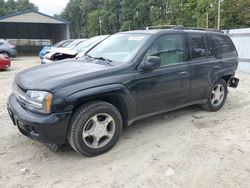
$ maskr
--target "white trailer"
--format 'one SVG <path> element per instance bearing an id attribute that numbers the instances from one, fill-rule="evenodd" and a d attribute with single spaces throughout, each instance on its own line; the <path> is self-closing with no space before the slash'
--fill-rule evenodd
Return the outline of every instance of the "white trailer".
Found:
<path id="1" fill-rule="evenodd" d="M 229 34 L 233 41 L 237 49 L 239 54 L 239 58 L 240 62 L 238 70 L 243 72 L 247 72 L 250 73 L 250 28 L 246 28 L 244 29 L 234 29 L 226 31 L 227 34 Z"/>

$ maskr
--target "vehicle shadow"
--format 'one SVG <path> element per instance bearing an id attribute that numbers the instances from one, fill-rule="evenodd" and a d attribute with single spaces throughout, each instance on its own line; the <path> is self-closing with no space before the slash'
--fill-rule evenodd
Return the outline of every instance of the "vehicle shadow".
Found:
<path id="1" fill-rule="evenodd" d="M 137 121 L 130 126 L 124 127 L 122 135 L 120 139 L 114 148 L 112 149 L 111 148 L 111 152 L 108 152 L 104 155 L 106 155 L 122 152 L 121 150 L 120 152 L 119 146 L 126 144 L 127 140 L 134 139 L 138 134 L 143 135 L 145 132 L 145 134 L 149 131 L 161 131 L 162 126 L 165 126 L 165 124 L 176 120 L 179 118 L 186 116 L 191 116 L 197 113 L 207 113 L 201 109 L 199 105 L 195 105 L 173 111 L 146 118 L 142 120 Z M 58 155 L 66 155 L 72 157 L 77 157 L 89 158 L 87 157 L 78 155 L 70 146 L 69 144 L 66 144 L 55 153 Z M 174 125 L 178 127 L 178 124 Z M 115 150 L 113 153 L 112 150 Z"/>
<path id="2" fill-rule="evenodd" d="M 0 72 L 2 72 L 6 73 L 11 72 L 11 68 L 6 68 L 8 69 L 0 69 Z"/>

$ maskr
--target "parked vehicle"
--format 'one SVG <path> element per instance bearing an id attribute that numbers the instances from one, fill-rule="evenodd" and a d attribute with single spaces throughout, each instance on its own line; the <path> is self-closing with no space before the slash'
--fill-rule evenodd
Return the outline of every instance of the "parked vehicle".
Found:
<path id="1" fill-rule="evenodd" d="M 17 52 L 15 48 L 16 48 L 16 46 L 8 41 L 6 40 L 0 39 L 0 54 L 10 57 L 15 57 L 17 56 Z"/>
<path id="2" fill-rule="evenodd" d="M 6 69 L 10 67 L 11 65 L 11 61 L 9 57 L 5 55 L 0 54 L 0 70 Z"/>
<path id="3" fill-rule="evenodd" d="M 71 39 L 68 39 L 70 40 L 64 40 L 57 43 L 52 46 L 44 46 L 40 52 L 39 51 L 39 55 L 40 59 L 43 59 L 45 55 L 49 53 L 56 48 L 65 48 L 71 43 L 75 40 Z"/>
<path id="4" fill-rule="evenodd" d="M 75 49 L 77 49 L 79 45 L 80 45 L 88 39 L 78 39 L 76 40 L 75 40 L 64 48 L 56 48 L 54 49 L 49 53 L 44 56 L 44 59 L 42 59 L 41 64 L 53 63 L 51 62 L 61 60 L 68 58 L 71 58 L 75 56 Z"/>
<path id="5" fill-rule="evenodd" d="M 13 122 L 25 136 L 47 143 L 51 146 L 58 146 L 68 141 L 72 148 L 82 155 L 95 156 L 110 150 L 118 140 L 124 127 L 132 124 L 138 120 L 165 112 L 191 105 L 198 104 L 203 106 L 206 110 L 214 112 L 222 108 L 227 98 L 228 92 L 228 86 L 236 88 L 240 79 L 234 78 L 238 63 L 238 56 L 234 45 L 229 37 L 221 32 L 195 29 L 173 28 L 174 29 L 160 30 L 132 31 L 119 33 L 111 36 L 88 52 L 83 60 L 70 60 L 43 66 L 37 66 L 19 73 L 16 77 L 14 83 L 14 89 L 8 100 L 8 111 Z"/>
<path id="6" fill-rule="evenodd" d="M 85 42 L 78 46 L 78 49 L 73 49 L 78 53 L 74 54 L 76 55 L 75 58 L 81 58 L 85 56 L 88 51 L 92 49 L 103 41 L 109 37 L 109 35 L 101 35 L 103 36 L 99 36 L 93 37 L 89 39 Z"/>

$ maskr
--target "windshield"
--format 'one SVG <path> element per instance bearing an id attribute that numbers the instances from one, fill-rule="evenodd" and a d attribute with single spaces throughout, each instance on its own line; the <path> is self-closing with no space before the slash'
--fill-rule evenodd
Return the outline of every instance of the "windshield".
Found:
<path id="1" fill-rule="evenodd" d="M 100 57 L 111 60 L 112 61 L 124 63 L 128 62 L 131 58 L 135 56 L 138 51 L 145 42 L 149 37 L 151 35 L 143 34 L 138 34 L 120 33 L 122 34 L 117 34 L 113 35 L 105 40 L 99 44 L 94 48 L 86 55 L 88 55 L 95 58 Z"/>
<path id="2" fill-rule="evenodd" d="M 80 42 L 82 42 L 79 40 L 75 40 L 73 41 L 65 47 L 68 48 L 70 49 L 74 47 Z M 81 40 L 83 41 L 85 40 Z"/>
<path id="3" fill-rule="evenodd" d="M 65 48 L 66 47 L 74 41 L 72 40 L 67 40 L 69 41 L 64 41 L 63 43 L 58 45 L 57 47 Z"/>
<path id="4" fill-rule="evenodd" d="M 92 47 L 92 46 L 105 39 L 108 36 L 96 36 L 98 37 L 94 37 L 82 42 L 81 42 L 76 46 L 71 50 L 74 50 L 78 52 L 82 52 L 87 50 L 87 49 Z"/>

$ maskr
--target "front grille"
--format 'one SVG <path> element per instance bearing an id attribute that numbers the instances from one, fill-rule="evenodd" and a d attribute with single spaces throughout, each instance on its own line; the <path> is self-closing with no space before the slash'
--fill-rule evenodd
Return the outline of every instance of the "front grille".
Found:
<path id="1" fill-rule="evenodd" d="M 19 87 L 15 82 L 13 85 L 13 92 L 15 96 L 16 97 L 18 102 L 22 105 L 25 106 L 26 102 L 26 98 L 25 96 L 26 94 L 24 90 Z"/>

